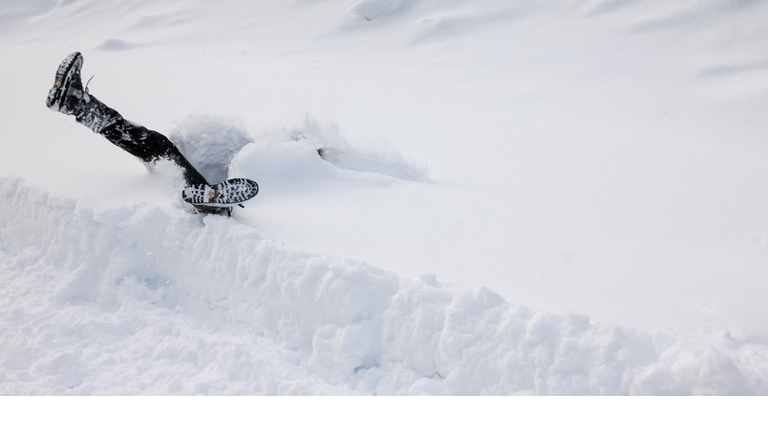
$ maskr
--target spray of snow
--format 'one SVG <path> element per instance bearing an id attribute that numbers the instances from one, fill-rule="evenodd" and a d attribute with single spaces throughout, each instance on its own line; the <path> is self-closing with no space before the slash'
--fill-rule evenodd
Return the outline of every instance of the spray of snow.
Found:
<path id="1" fill-rule="evenodd" d="M 234 158 L 229 172 L 230 177 L 266 178 L 279 183 L 302 181 L 308 177 L 345 177 L 344 173 L 329 168 L 325 162 L 336 168 L 364 173 L 372 173 L 391 178 L 409 181 L 429 182 L 429 169 L 424 165 L 410 160 L 391 147 L 368 145 L 359 145 L 352 143 L 340 134 L 337 124 L 322 125 L 309 115 L 305 115 L 302 124 L 298 126 L 273 128 L 265 131 L 256 138 L 254 144 L 245 149 Z"/>
<path id="2" fill-rule="evenodd" d="M 402 180 L 422 182 L 429 182 L 429 169 L 424 165 L 410 160 L 391 147 L 353 144 L 340 134 L 338 125 L 334 123 L 324 125 L 306 114 L 300 125 L 275 127 L 264 131 L 253 139 L 241 121 L 237 118 L 197 113 L 193 113 L 178 121 L 169 137 L 201 173 L 212 183 L 217 183 L 233 177 L 266 178 L 284 178 L 294 176 L 304 176 L 317 170 L 331 173 L 328 169 L 319 168 L 319 157 L 337 168 L 366 173 L 373 173 Z M 249 144 L 254 144 L 239 157 L 239 152 Z M 237 160 L 231 169 L 233 159 Z"/>
<path id="3" fill-rule="evenodd" d="M 179 148 L 187 158 L 210 183 L 218 183 L 226 180 L 230 162 L 237 152 L 253 140 L 241 121 L 237 118 L 198 113 L 193 113 L 177 121 L 169 137 Z"/>

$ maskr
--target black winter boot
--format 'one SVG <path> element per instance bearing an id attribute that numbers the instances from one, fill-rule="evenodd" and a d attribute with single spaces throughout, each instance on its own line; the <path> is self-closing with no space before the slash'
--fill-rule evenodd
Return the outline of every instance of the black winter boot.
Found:
<path id="1" fill-rule="evenodd" d="M 46 104 L 51 110 L 75 116 L 77 121 L 97 133 L 102 134 L 107 127 L 125 121 L 119 113 L 99 101 L 83 89 L 80 73 L 83 63 L 83 58 L 79 51 L 71 54 L 60 64 L 55 77 L 55 83 L 49 92 Z"/>
<path id="2" fill-rule="evenodd" d="M 46 103 L 47 107 L 55 111 L 61 112 L 65 114 L 72 114 L 82 98 L 83 92 L 82 83 L 80 77 L 80 72 L 83 62 L 83 57 L 78 51 L 69 55 L 60 65 L 56 73 L 54 85 L 49 92 Z"/>

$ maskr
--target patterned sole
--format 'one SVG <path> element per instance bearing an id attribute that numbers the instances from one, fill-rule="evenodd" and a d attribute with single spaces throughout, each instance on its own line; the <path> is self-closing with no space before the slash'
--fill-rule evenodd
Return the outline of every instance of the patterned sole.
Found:
<path id="1" fill-rule="evenodd" d="M 55 83 L 49 92 L 46 103 L 46 106 L 52 110 L 57 111 L 61 111 L 61 106 L 66 96 L 72 82 L 74 76 L 78 75 L 83 63 L 83 57 L 78 51 L 67 56 L 58 67 L 55 78 Z"/>
<path id="2" fill-rule="evenodd" d="M 182 196 L 184 201 L 197 207 L 215 207 L 219 208 L 230 207 L 244 202 L 256 196 L 259 190 L 258 184 L 254 181 L 242 178 L 230 179 L 215 185 L 194 185 L 185 187 L 182 192 Z"/>

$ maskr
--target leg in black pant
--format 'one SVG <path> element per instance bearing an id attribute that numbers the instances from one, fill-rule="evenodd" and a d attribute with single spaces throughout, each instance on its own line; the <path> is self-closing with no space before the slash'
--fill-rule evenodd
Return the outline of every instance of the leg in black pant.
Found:
<path id="1" fill-rule="evenodd" d="M 206 180 L 190 163 L 170 140 L 160 133 L 147 129 L 143 126 L 137 125 L 123 119 L 122 122 L 117 122 L 98 132 L 114 144 L 146 162 L 151 163 L 161 158 L 169 159 L 181 168 L 187 185 L 208 184 Z"/>
<path id="2" fill-rule="evenodd" d="M 46 104 L 50 109 L 69 115 L 74 115 L 77 121 L 105 138 L 122 149 L 148 163 L 152 163 L 162 158 L 170 160 L 182 169 L 187 186 L 182 192 L 182 199 L 193 206 L 198 212 L 209 213 L 231 213 L 233 206 L 239 205 L 255 196 L 259 189 L 255 181 L 243 178 L 231 179 L 212 185 L 197 171 L 170 140 L 161 134 L 124 119 L 118 112 L 102 103 L 83 88 L 80 76 L 83 59 L 82 55 L 76 52 L 67 57 L 60 65 L 57 71 L 55 84 L 49 92 Z"/>
<path id="3" fill-rule="evenodd" d="M 83 59 L 80 53 L 73 53 L 62 62 L 57 71 L 55 84 L 48 94 L 47 105 L 50 109 L 75 116 L 77 121 L 103 136 L 122 149 L 148 163 L 152 163 L 161 158 L 170 159 L 182 169 L 185 180 L 188 185 L 210 185 L 207 181 L 190 163 L 170 140 L 161 134 L 124 119 L 118 112 L 107 106 L 83 89 L 80 75 Z"/>

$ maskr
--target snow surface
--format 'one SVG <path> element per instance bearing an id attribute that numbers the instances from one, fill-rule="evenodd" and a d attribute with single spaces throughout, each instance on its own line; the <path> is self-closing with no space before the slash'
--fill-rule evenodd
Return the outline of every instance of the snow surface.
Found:
<path id="1" fill-rule="evenodd" d="M 768 169 L 768 61 L 768 2 L 615 0 L 487 2 L 435 1 L 118 1 L 3 2 L 0 11 L 0 73 L 5 83 L 0 109 L 0 394 L 768 394 Z M 245 176 L 260 182 L 261 194 L 229 218 L 192 214 L 179 197 L 181 177 L 173 165 L 160 163 L 153 171 L 66 116 L 48 111 L 43 103 L 59 61 L 74 50 L 83 52 L 90 92 L 128 118 L 170 136 L 208 177 Z"/>

